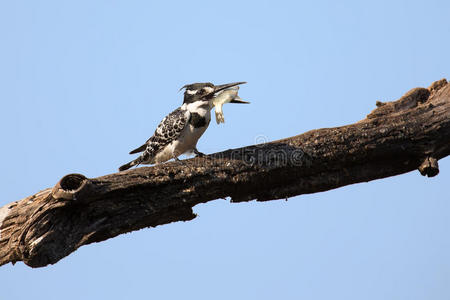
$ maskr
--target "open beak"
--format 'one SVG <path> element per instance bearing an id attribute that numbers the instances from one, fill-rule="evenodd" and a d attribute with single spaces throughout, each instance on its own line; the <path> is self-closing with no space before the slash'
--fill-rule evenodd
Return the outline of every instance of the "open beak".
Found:
<path id="1" fill-rule="evenodd" d="M 235 83 L 231 83 L 219 85 L 214 86 L 214 94 L 221 91 L 237 86 L 237 85 L 246 84 L 246 82 L 233 82 Z M 237 97 L 229 102 L 230 103 L 237 103 L 244 104 L 248 104 L 251 102 L 243 101 L 238 95 Z"/>
<path id="2" fill-rule="evenodd" d="M 231 83 L 219 85 L 215 85 L 214 88 L 214 93 L 216 93 L 223 90 L 239 85 L 247 83 L 245 82 L 233 82 L 235 83 Z"/>

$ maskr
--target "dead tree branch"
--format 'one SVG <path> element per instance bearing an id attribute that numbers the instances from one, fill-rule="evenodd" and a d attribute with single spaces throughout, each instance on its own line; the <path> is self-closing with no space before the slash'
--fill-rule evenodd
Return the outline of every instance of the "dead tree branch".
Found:
<path id="1" fill-rule="evenodd" d="M 378 102 L 378 107 L 363 120 L 352 125 L 314 130 L 289 138 L 264 144 L 229 150 L 204 157 L 185 160 L 182 164 L 174 162 L 151 167 L 145 167 L 91 179 L 79 174 L 67 174 L 53 187 L 0 208 L 0 265 L 21 261 L 32 267 L 40 267 L 55 263 L 83 245 L 108 239 L 123 233 L 178 221 L 188 221 L 196 217 L 191 208 L 197 204 L 220 198 L 230 197 L 232 202 L 256 200 L 264 201 L 329 190 L 346 185 L 397 175 L 417 169 L 424 175 L 431 177 L 438 174 L 438 160 L 450 154 L 450 86 L 444 78 L 432 84 L 428 89 L 420 88 L 413 89 L 397 101 L 384 103 Z"/>

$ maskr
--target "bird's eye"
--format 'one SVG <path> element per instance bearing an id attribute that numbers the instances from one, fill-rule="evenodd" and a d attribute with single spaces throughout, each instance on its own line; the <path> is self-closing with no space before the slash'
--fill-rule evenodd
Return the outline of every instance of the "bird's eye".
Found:
<path id="1" fill-rule="evenodd" d="M 200 89 L 198 93 L 202 95 L 205 94 L 206 90 L 203 88 L 201 89 Z"/>

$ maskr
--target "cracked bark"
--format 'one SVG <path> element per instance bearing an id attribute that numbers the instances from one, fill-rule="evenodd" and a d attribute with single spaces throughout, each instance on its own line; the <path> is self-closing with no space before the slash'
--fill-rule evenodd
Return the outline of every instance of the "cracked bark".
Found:
<path id="1" fill-rule="evenodd" d="M 177 221 L 188 221 L 196 217 L 191 208 L 197 204 L 221 198 L 230 197 L 232 202 L 256 200 L 261 201 L 280 199 L 307 193 L 313 193 L 332 189 L 346 185 L 397 175 L 418 169 L 422 175 L 431 177 L 438 174 L 438 160 L 450 154 L 450 86 L 445 79 L 435 82 L 428 88 L 415 88 L 396 101 L 384 103 L 377 101 L 377 108 L 364 119 L 354 124 L 346 126 L 313 130 L 300 135 L 268 143 L 235 149 L 187 160 L 182 163 L 169 163 L 151 167 L 144 167 L 91 179 L 79 174 L 67 174 L 53 187 L 0 208 L 0 265 L 22 261 L 30 267 L 40 267 L 55 263 L 81 246 L 111 238 L 120 234 L 147 227 L 152 227 Z"/>

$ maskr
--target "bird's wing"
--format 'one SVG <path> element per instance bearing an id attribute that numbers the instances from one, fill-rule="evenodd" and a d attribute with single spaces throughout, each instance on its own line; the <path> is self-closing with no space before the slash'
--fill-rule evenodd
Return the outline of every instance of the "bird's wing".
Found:
<path id="1" fill-rule="evenodd" d="M 190 115 L 189 111 L 177 108 L 162 120 L 156 129 L 153 136 L 146 141 L 148 142 L 135 150 L 145 151 L 142 155 L 143 161 L 147 161 L 156 155 L 156 153 L 170 143 L 178 138 L 185 127 L 189 121 Z M 142 148 L 145 146 L 144 150 Z"/>

